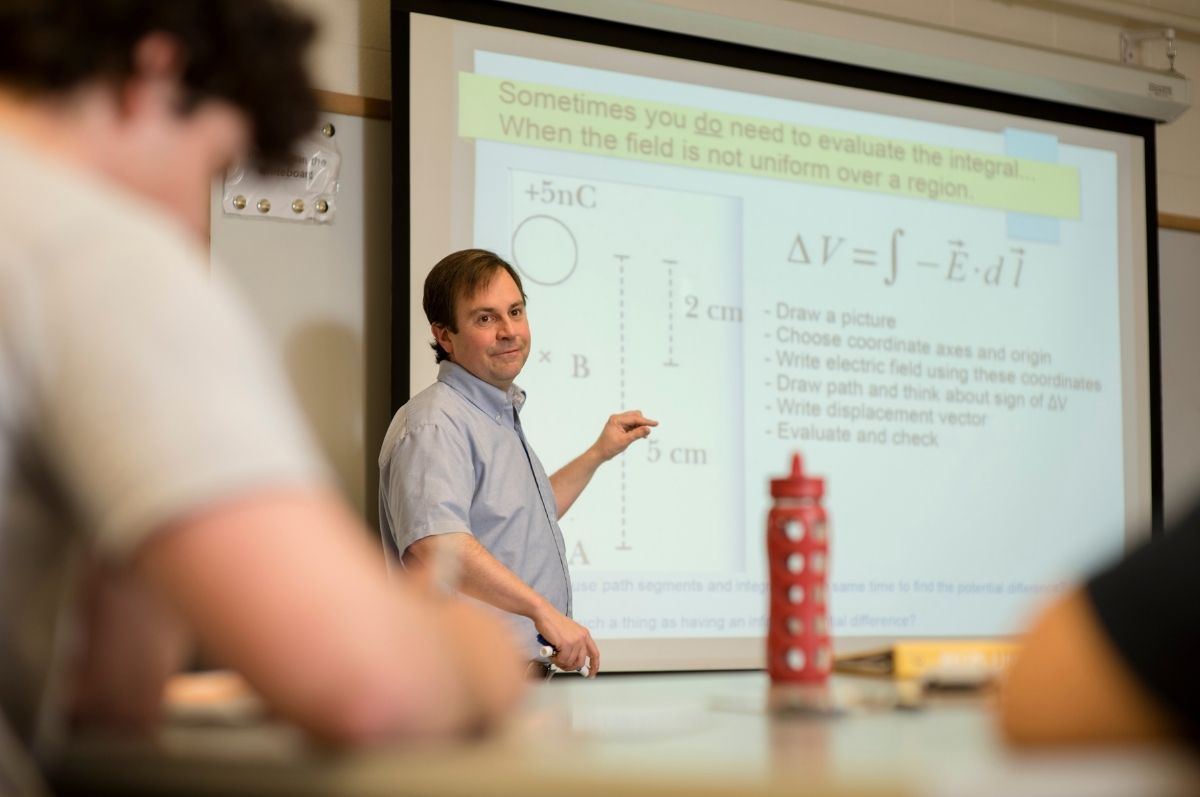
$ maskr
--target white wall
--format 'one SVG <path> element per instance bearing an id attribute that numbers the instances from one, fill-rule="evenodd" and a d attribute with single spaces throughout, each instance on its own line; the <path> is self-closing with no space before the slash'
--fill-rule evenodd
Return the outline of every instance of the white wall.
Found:
<path id="1" fill-rule="evenodd" d="M 1162 344 L 1162 403 L 1164 423 L 1163 449 L 1165 512 L 1169 519 L 1187 509 L 1200 494 L 1200 350 L 1200 311 L 1200 234 L 1163 229 L 1160 233 L 1160 301 Z"/>
<path id="2" fill-rule="evenodd" d="M 222 218 L 214 199 L 212 249 L 246 290 L 286 364 L 348 497 L 372 519 L 375 513 L 375 456 L 387 422 L 389 372 L 388 312 L 390 276 L 390 124 L 333 115 L 345 157 L 338 219 L 333 225 L 319 228 Z M 1124 27 L 1154 27 L 1168 22 L 1180 30 L 1176 68 L 1200 84 L 1200 0 L 848 0 L 810 4 L 796 0 L 688 0 L 729 16 L 752 2 L 794 26 L 803 26 L 807 10 L 831 7 L 1013 41 L 1077 55 L 1116 60 L 1118 32 Z M 386 99 L 390 97 L 389 0 L 290 0 L 321 22 L 322 30 L 311 63 L 317 86 L 327 91 Z M 1186 346 L 1200 337 L 1200 329 L 1188 311 L 1164 307 L 1164 363 L 1172 363 L 1166 421 L 1168 505 L 1173 506 L 1185 485 L 1200 477 L 1200 456 L 1186 456 L 1200 444 L 1200 377 L 1195 378 L 1196 389 L 1171 379 L 1188 376 Z M 1200 218 L 1200 112 L 1194 107 L 1173 123 L 1158 127 L 1159 212 Z M 1200 272 L 1179 268 L 1164 276 L 1172 300 L 1200 293 Z M 1162 47 L 1143 47 L 1144 66 L 1166 68 Z M 1175 239 L 1166 235 L 1163 253 L 1174 253 Z M 920 48 L 920 41 L 896 42 L 895 47 Z"/>
<path id="3" fill-rule="evenodd" d="M 390 126 L 387 122 L 325 113 L 320 122 L 333 122 L 342 161 L 336 220 L 321 225 L 225 216 L 220 208 L 221 184 L 213 186 L 211 244 L 215 269 L 226 271 L 240 287 L 258 313 L 266 335 L 276 346 L 316 435 L 332 463 L 344 495 L 372 521 L 374 516 L 377 477 L 374 460 L 388 420 L 390 303 Z"/>

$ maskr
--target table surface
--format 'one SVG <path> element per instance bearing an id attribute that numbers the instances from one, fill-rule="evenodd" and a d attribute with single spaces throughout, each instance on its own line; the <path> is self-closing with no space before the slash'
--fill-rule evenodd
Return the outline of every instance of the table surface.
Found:
<path id="1" fill-rule="evenodd" d="M 1088 797 L 1200 794 L 1200 764 L 1187 751 L 1174 747 L 1100 748 L 1030 752 L 1009 750 L 998 737 L 986 696 L 942 695 L 897 708 L 895 687 L 888 681 L 837 676 L 829 690 L 840 710 L 834 715 L 769 712 L 770 685 L 763 672 L 606 675 L 593 681 L 567 675 L 533 687 L 521 711 L 504 729 L 484 739 L 465 742 L 399 742 L 343 753 L 315 748 L 293 729 L 277 723 L 166 723 L 152 739 L 78 738 L 69 745 L 54 775 L 66 791 L 187 794 L 334 794 L 344 797 L 417 794 L 430 795 L 639 794 L 667 797 L 735 793 L 753 795 L 1084 795 Z"/>

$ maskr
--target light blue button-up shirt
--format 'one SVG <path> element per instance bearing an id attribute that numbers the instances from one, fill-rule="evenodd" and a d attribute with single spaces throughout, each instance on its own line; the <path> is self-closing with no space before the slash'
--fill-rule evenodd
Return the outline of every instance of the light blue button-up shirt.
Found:
<path id="1" fill-rule="evenodd" d="M 471 533 L 497 559 L 567 616 L 572 615 L 572 599 L 564 540 L 557 522 L 556 502 L 547 474 L 525 438 L 518 417 L 526 395 L 515 384 L 505 393 L 449 361 L 442 362 L 437 381 L 400 408 L 389 427 L 380 453 L 380 526 L 385 546 L 401 554 L 415 541 L 431 535 L 465 531 Z M 513 623 L 531 650 L 536 650 L 536 631 L 530 619 L 513 616 Z"/>

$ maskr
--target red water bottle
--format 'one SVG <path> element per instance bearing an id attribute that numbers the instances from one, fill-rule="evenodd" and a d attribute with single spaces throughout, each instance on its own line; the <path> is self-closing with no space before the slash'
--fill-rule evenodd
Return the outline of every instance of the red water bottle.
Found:
<path id="1" fill-rule="evenodd" d="M 828 517 L 821 503 L 824 491 L 824 479 L 807 476 L 802 472 L 801 457 L 795 453 L 789 477 L 771 480 L 772 507 L 767 519 L 767 547 L 771 596 L 767 648 L 767 669 L 773 682 L 812 684 L 825 683 L 833 666 L 827 603 L 828 589 Z"/>

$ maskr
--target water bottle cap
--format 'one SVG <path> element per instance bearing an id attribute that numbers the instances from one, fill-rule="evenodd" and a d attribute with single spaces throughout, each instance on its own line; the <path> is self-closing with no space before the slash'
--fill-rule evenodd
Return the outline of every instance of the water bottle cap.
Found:
<path id="1" fill-rule="evenodd" d="M 791 473 L 784 479 L 771 479 L 770 484 L 771 495 L 777 498 L 781 497 L 790 498 L 818 498 L 824 495 L 824 479 L 805 475 L 802 470 L 802 462 L 800 453 L 793 454 Z"/>

